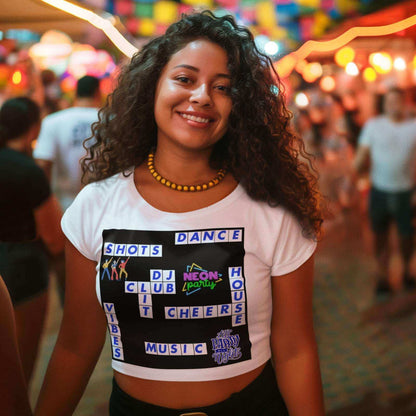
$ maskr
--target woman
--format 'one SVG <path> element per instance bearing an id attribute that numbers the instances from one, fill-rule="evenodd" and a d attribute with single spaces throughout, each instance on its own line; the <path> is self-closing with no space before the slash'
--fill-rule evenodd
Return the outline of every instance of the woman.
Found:
<path id="1" fill-rule="evenodd" d="M 14 308 L 18 342 L 26 382 L 29 383 L 37 354 L 47 308 L 48 264 L 46 247 L 52 255 L 64 251 L 64 238 L 59 226 L 61 214 L 57 200 L 51 195 L 48 182 L 43 172 L 35 163 L 31 157 L 32 141 L 37 137 L 40 127 L 40 110 L 37 104 L 27 97 L 19 97 L 7 100 L 0 109 L 0 272 L 10 293 Z"/>
<path id="2" fill-rule="evenodd" d="M 315 191 L 311 188 L 307 167 L 297 160 L 297 141 L 287 130 L 289 118 L 281 96 L 273 94 L 277 80 L 269 60 L 256 50 L 251 33 L 237 26 L 231 16 L 216 18 L 209 12 L 186 16 L 169 28 L 165 35 L 153 40 L 132 58 L 93 130 L 95 140 L 83 165 L 89 182 L 63 217 L 62 227 L 69 240 L 67 248 L 68 285 L 63 323 L 38 404 L 37 415 L 68 415 L 73 412 L 103 346 L 107 325 L 112 339 L 114 379 L 110 405 L 110 415 L 286 415 L 302 415 L 323 415 L 322 393 L 311 312 L 314 239 L 321 222 Z M 113 278 L 106 271 L 113 261 L 126 271 Z M 276 376 L 269 362 L 272 349 Z"/>

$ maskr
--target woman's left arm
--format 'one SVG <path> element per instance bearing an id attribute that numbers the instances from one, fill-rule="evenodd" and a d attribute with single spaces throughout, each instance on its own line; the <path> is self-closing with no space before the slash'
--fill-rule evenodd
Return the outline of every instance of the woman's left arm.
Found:
<path id="1" fill-rule="evenodd" d="M 271 343 L 273 357 L 278 384 L 288 409 L 290 416 L 324 416 L 324 404 L 318 354 L 313 325 L 312 299 L 313 289 L 313 277 L 314 261 L 312 257 L 295 271 L 283 276 L 272 277 L 272 286 L 273 308 L 271 328 Z"/>

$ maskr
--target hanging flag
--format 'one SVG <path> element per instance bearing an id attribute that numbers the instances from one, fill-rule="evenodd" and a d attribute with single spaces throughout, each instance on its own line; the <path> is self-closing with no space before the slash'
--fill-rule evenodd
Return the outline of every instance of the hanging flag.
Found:
<path id="1" fill-rule="evenodd" d="M 156 23 L 159 24 L 169 25 L 177 20 L 178 16 L 178 7 L 176 2 L 166 0 L 162 0 L 155 3 L 154 8 L 154 18 Z"/>
<path id="2" fill-rule="evenodd" d="M 257 22 L 260 27 L 267 29 L 271 29 L 277 25 L 277 21 L 275 12 L 273 4 L 270 2 L 262 1 L 256 5 L 256 10 Z"/>

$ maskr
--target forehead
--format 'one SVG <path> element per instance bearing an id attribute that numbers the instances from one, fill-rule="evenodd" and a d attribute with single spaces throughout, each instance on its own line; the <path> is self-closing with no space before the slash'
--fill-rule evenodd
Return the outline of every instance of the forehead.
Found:
<path id="1" fill-rule="evenodd" d="M 187 64 L 194 66 L 199 69 L 207 68 L 207 66 L 217 67 L 218 71 L 220 68 L 222 72 L 227 71 L 228 61 L 228 57 L 226 52 L 222 47 L 215 43 L 205 39 L 197 39 L 188 43 L 181 49 L 172 55 L 166 66 L 173 69 L 176 65 Z"/>

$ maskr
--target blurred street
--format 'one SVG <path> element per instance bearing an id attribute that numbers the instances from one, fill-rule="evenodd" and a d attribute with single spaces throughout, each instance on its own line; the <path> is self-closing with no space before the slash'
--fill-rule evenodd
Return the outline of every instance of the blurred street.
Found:
<path id="1" fill-rule="evenodd" d="M 410 293 L 402 290 L 400 281 L 401 263 L 397 254 L 391 262 L 390 279 L 396 291 L 392 298 L 376 299 L 374 295 L 374 264 L 371 252 L 371 240 L 365 214 L 357 206 L 337 213 L 333 219 L 327 220 L 325 226 L 326 234 L 318 249 L 316 257 L 315 292 L 315 316 L 327 413 L 328 416 L 408 416 L 416 414 L 416 292 Z M 110 346 L 106 345 L 86 392 L 74 416 L 103 416 L 108 414 L 107 402 L 111 389 Z M 37 396 L 41 379 L 56 339 L 61 313 L 55 289 L 51 289 L 51 301 L 46 334 L 42 346 L 41 357 L 35 376 L 31 394 L 32 400 Z M 412 270 L 416 271 L 415 256 L 412 263 Z M 393 245 L 393 251 L 398 249 Z"/>

